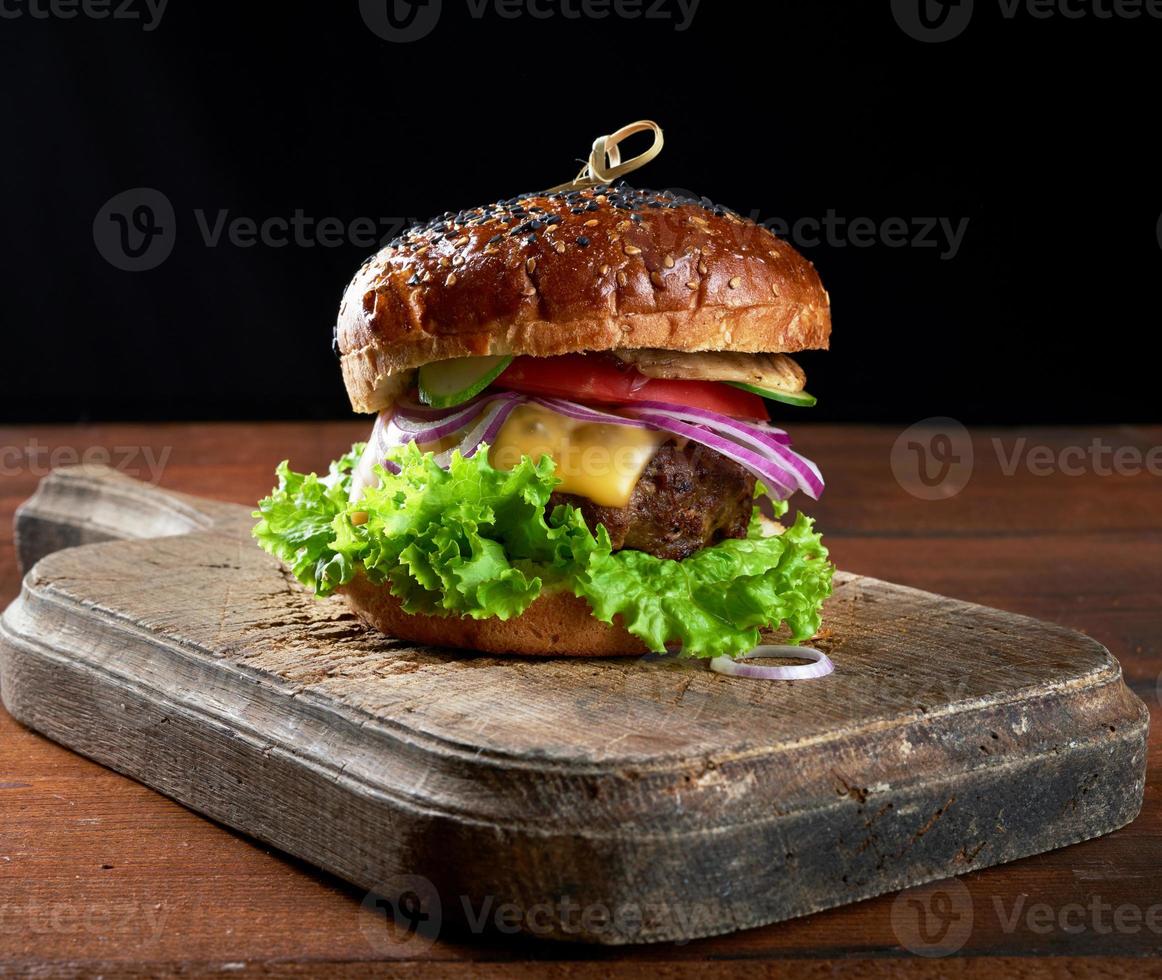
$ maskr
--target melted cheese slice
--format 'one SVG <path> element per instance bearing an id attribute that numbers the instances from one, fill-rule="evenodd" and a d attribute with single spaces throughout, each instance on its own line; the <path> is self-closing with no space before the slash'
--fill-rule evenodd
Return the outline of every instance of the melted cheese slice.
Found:
<path id="1" fill-rule="evenodd" d="M 490 449 L 489 462 L 498 469 L 513 469 L 525 455 L 538 462 L 543 454 L 551 456 L 556 464 L 556 476 L 562 481 L 557 491 L 586 497 L 602 507 L 626 507 L 641 475 L 660 445 L 670 437 L 666 433 L 628 426 L 582 422 L 565 417 L 541 406 L 528 404 L 515 408 L 500 430 Z"/>

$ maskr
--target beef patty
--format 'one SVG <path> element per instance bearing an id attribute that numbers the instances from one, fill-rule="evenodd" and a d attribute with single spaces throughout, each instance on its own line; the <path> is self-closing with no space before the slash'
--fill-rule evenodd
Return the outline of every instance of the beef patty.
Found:
<path id="1" fill-rule="evenodd" d="M 680 560 L 724 538 L 745 538 L 752 512 L 755 477 L 738 464 L 697 443 L 687 443 L 682 447 L 672 440 L 662 445 L 644 470 L 626 507 L 604 507 L 576 494 L 552 493 L 547 510 L 568 502 L 579 509 L 591 531 L 602 523 L 609 533 L 614 550 L 635 549 L 668 559 Z"/>

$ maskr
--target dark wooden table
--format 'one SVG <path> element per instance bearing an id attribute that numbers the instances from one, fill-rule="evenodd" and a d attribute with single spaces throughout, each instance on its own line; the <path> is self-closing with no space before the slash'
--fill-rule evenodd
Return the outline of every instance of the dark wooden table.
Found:
<path id="1" fill-rule="evenodd" d="M 564 946 L 521 940 L 369 936 L 360 892 L 191 813 L 157 794 L 26 731 L 0 710 L 0 970 L 40 975 L 200 973 L 511 977 L 636 975 L 713 977 L 753 971 L 811 977 L 842 972 L 861 976 L 997 974 L 1162 977 L 1162 820 L 1159 725 L 1153 725 L 1145 806 L 1133 825 L 1107 837 L 963 877 L 952 896 L 965 941 L 956 956 L 938 959 L 914 955 L 917 908 L 942 913 L 932 892 L 917 895 L 920 907 L 888 896 L 770 927 L 681 945 L 612 949 Z M 1157 718 L 1162 666 L 1162 454 L 1134 463 L 1162 441 L 1162 427 L 991 430 L 974 433 L 975 464 L 968 486 L 947 500 L 921 500 L 902 489 L 889 462 L 899 430 L 879 427 L 797 425 L 796 444 L 821 464 L 829 492 L 813 507 L 839 566 L 859 572 L 1059 622 L 1098 637 L 1120 659 L 1131 685 Z M 273 464 L 289 455 L 300 468 L 318 468 L 365 432 L 363 423 L 0 428 L 0 599 L 6 604 L 19 590 L 10 525 L 13 512 L 52 463 L 109 462 L 144 480 L 159 472 L 161 486 L 225 500 L 254 501 L 270 487 Z"/>

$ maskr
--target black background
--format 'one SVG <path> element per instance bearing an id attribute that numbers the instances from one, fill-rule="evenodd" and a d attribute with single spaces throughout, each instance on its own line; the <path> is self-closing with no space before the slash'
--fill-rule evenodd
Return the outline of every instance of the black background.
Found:
<path id="1" fill-rule="evenodd" d="M 569 179 L 595 136 L 645 116 L 665 127 L 667 149 L 633 183 L 687 188 L 760 218 L 923 218 L 970 219 L 963 244 L 953 259 L 937 248 L 797 243 L 819 268 L 833 299 L 833 349 L 802 357 L 820 404 L 809 418 L 910 421 L 939 413 L 977 422 L 1158 420 L 1157 285 L 1162 267 L 1157 183 L 1158 67 L 1162 20 L 1002 16 L 997 0 L 979 0 L 967 31 L 946 43 L 920 43 L 898 28 L 889 0 L 770 2 L 702 0 L 689 28 L 655 19 L 470 16 L 467 0 L 444 0 L 440 23 L 425 39 L 393 45 L 372 34 L 355 3 L 171 2 L 154 31 L 135 20 L 0 18 L 0 103 L 3 115 L 3 421 L 343 417 L 349 410 L 329 340 L 341 290 L 369 248 L 348 242 L 331 247 L 206 245 L 193 214 L 269 217 L 422 218 Z M 167 260 L 147 272 L 121 272 L 100 255 L 93 238 L 94 217 L 111 196 L 139 186 L 160 189 L 175 207 L 177 240 Z"/>

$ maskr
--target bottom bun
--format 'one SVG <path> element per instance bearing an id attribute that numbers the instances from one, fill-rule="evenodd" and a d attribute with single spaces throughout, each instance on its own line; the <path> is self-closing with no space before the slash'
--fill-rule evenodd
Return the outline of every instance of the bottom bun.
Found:
<path id="1" fill-rule="evenodd" d="M 587 602 L 569 593 L 559 592 L 540 596 L 519 616 L 505 621 L 495 618 L 478 620 L 467 617 L 408 614 L 386 585 L 374 585 L 360 572 L 341 590 L 350 606 L 363 621 L 388 636 L 425 645 L 454 647 L 500 654 L 591 657 L 612 656 L 640 656 L 649 652 L 643 643 L 615 621 L 614 625 L 605 624 L 594 617 Z"/>

